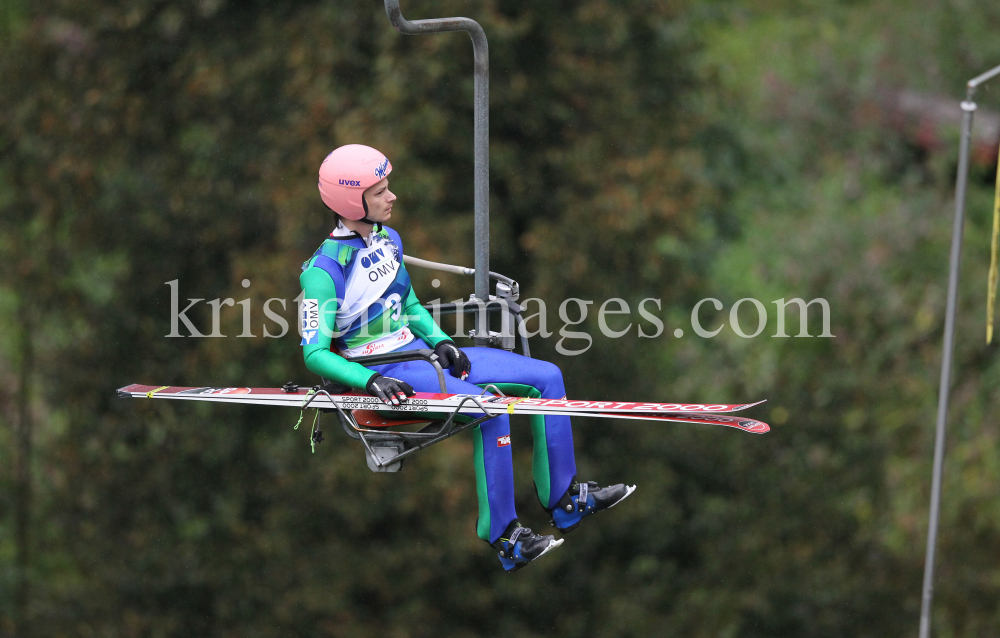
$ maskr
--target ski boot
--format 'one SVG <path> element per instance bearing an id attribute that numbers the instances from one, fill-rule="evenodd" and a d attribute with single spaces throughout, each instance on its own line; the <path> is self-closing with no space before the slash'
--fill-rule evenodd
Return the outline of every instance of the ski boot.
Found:
<path id="1" fill-rule="evenodd" d="M 579 483 L 574 480 L 567 491 L 552 510 L 547 510 L 552 517 L 551 524 L 564 533 L 576 528 L 584 517 L 613 507 L 629 496 L 636 489 L 636 485 L 628 486 L 621 484 L 600 488 L 596 482 Z"/>
<path id="2" fill-rule="evenodd" d="M 500 561 L 507 572 L 514 572 L 548 552 L 556 548 L 563 543 L 562 539 L 557 540 L 551 535 L 544 536 L 533 533 L 531 529 L 523 526 L 515 519 L 510 524 L 504 534 L 492 545 L 498 552 Z"/>

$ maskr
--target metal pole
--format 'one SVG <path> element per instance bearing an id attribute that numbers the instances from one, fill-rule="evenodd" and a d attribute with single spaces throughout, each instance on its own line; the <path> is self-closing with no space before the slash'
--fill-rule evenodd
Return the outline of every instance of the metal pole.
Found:
<path id="1" fill-rule="evenodd" d="M 961 103 L 963 114 L 959 162 L 956 180 L 956 200 L 949 268 L 949 282 L 946 305 L 946 313 L 936 428 L 928 535 L 922 593 L 922 602 L 919 633 L 919 638 L 929 638 L 936 548 L 941 496 L 946 427 L 952 364 L 954 356 L 955 318 L 957 302 L 963 235 L 969 159 L 969 150 L 973 116 L 977 106 L 972 100 L 976 87 L 1000 74 L 1000 65 L 967 82 L 967 99 Z"/>
<path id="2" fill-rule="evenodd" d="M 407 21 L 401 14 L 398 0 L 385 0 L 385 10 L 391 24 L 400 32 L 408 35 L 460 31 L 468 32 L 472 40 L 474 52 L 474 168 L 475 260 L 475 296 L 484 302 L 489 301 L 489 78 L 488 45 L 484 30 L 476 21 L 462 17 L 456 17 Z M 487 345 L 490 340 L 486 312 L 479 312 L 475 339 L 476 345 Z"/>
<path id="3" fill-rule="evenodd" d="M 950 257 L 949 284 L 947 296 L 942 365 L 940 378 L 931 497 L 920 623 L 919 638 L 930 638 L 930 611 L 932 606 L 934 565 L 937 538 L 945 440 L 945 431 L 953 357 L 954 331 L 964 219 L 966 186 L 967 182 L 969 141 L 975 104 L 969 100 L 962 102 L 963 118 L 958 171 L 956 187 L 956 206 Z"/>

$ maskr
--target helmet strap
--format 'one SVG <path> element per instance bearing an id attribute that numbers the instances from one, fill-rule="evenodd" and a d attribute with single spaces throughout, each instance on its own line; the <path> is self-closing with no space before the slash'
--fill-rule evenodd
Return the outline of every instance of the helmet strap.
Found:
<path id="1" fill-rule="evenodd" d="M 379 223 L 368 218 L 369 210 L 365 199 L 362 193 L 362 200 L 363 208 L 365 212 L 365 217 L 361 218 L 359 221 L 367 224 L 372 225 Z"/>

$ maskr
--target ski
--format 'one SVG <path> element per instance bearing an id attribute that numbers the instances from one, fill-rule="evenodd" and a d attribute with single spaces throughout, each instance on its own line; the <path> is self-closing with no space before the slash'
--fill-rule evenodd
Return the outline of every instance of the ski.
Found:
<path id="1" fill-rule="evenodd" d="M 292 407 L 302 407 L 307 400 L 310 407 L 319 408 L 336 406 L 346 410 L 373 410 L 392 413 L 474 411 L 484 410 L 491 414 L 559 414 L 605 418 L 624 418 L 724 425 L 756 433 L 769 432 L 769 427 L 762 422 L 729 416 L 721 418 L 720 413 L 739 411 L 760 404 L 764 401 L 747 404 L 701 404 L 560 400 L 431 393 L 418 393 L 399 406 L 390 406 L 375 397 L 358 394 L 340 394 L 330 395 L 321 392 L 313 396 L 308 388 L 298 388 L 287 390 L 281 388 L 215 387 L 187 387 L 131 385 L 118 390 L 118 396 L 126 397 L 205 401 Z"/>
<path id="2" fill-rule="evenodd" d="M 624 419 L 634 419 L 698 424 L 717 425 L 736 428 L 750 433 L 761 434 L 769 432 L 770 428 L 768 424 L 758 420 L 722 414 L 686 414 L 682 413 L 666 414 L 620 414 L 598 413 L 588 413 L 573 416 Z"/>

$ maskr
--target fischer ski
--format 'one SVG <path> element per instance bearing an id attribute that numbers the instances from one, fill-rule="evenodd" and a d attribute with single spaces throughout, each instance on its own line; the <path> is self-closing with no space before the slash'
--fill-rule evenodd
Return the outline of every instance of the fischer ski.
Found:
<path id="1" fill-rule="evenodd" d="M 399 406 L 389 406 L 374 396 L 358 394 L 334 394 L 302 388 L 189 387 L 131 385 L 118 390 L 118 396 L 127 397 L 224 402 L 301 408 L 307 401 L 311 408 L 339 408 L 345 410 L 371 410 L 394 413 L 447 412 L 484 412 L 488 414 L 562 414 L 572 416 L 607 418 L 623 418 L 723 425 L 758 434 L 769 431 L 767 424 L 755 420 L 719 415 L 759 405 L 764 401 L 747 404 L 708 404 L 557 400 L 496 396 L 429 393 L 417 393 Z"/>

